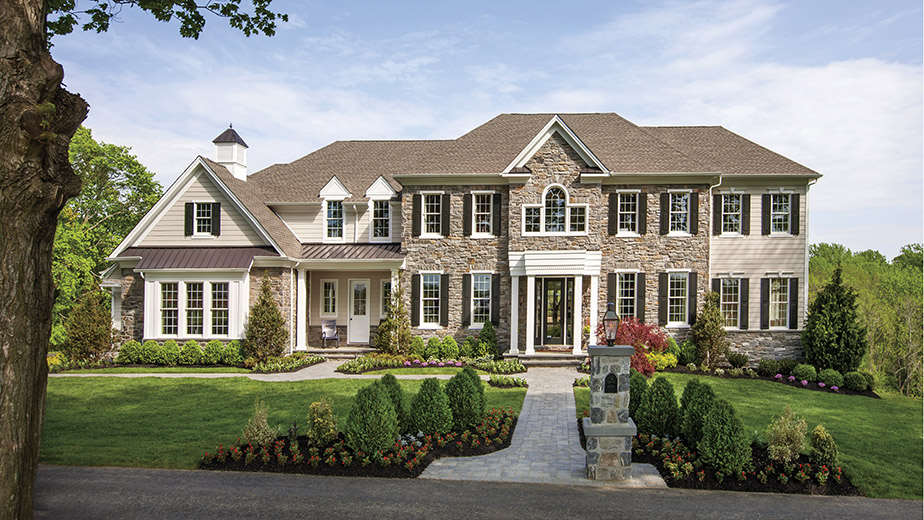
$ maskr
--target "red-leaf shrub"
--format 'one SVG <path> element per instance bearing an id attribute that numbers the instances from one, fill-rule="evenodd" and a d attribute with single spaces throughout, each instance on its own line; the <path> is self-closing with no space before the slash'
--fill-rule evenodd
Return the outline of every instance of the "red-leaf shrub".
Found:
<path id="1" fill-rule="evenodd" d="M 667 337 L 663 330 L 657 325 L 651 325 L 640 322 L 635 317 L 630 317 L 620 321 L 614 345 L 632 345 L 635 349 L 635 353 L 631 359 L 631 367 L 648 377 L 654 373 L 655 369 L 645 354 L 650 351 L 661 352 L 667 348 Z M 604 325 L 600 323 L 596 331 L 599 344 L 606 345 Z"/>

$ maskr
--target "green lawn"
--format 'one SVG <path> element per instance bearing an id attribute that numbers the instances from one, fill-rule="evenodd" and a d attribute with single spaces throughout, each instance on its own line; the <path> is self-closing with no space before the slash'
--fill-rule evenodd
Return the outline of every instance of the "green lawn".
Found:
<path id="1" fill-rule="evenodd" d="M 385 369 L 366 372 L 363 374 L 380 375 L 390 374 L 397 375 L 454 375 L 462 371 L 462 367 L 428 367 L 426 368 L 403 368 Z M 476 369 L 475 372 L 480 375 L 487 375 L 488 372 Z"/>
<path id="2" fill-rule="evenodd" d="M 60 372 L 68 374 L 100 374 L 123 373 L 229 373 L 252 373 L 250 369 L 228 366 L 200 367 L 165 366 L 155 367 L 115 367 L 95 369 L 71 370 Z"/>
<path id="3" fill-rule="evenodd" d="M 671 381 L 679 398 L 684 385 L 692 378 L 697 377 L 710 384 L 717 395 L 731 403 L 747 429 L 763 437 L 772 416 L 781 414 L 788 403 L 796 414 L 805 417 L 810 431 L 821 422 L 835 438 L 844 470 L 855 485 L 868 496 L 875 497 L 921 499 L 924 476 L 922 469 L 922 420 L 922 400 L 890 395 L 880 399 L 803 390 L 778 383 L 740 379 L 727 379 L 668 373 L 663 375 Z M 575 388 L 575 398 L 578 415 L 589 406 L 589 389 Z"/>
<path id="4" fill-rule="evenodd" d="M 40 462 L 50 464 L 176 468 L 194 468 L 204 452 L 222 443 L 228 445 L 236 441 L 244 425 L 253 412 L 254 398 L 260 398 L 269 405 L 269 423 L 287 428 L 296 420 L 303 427 L 310 403 L 326 396 L 331 400 L 333 409 L 342 421 L 346 419 L 356 390 L 373 382 L 369 380 L 334 379 L 294 382 L 264 382 L 241 378 L 199 379 L 85 377 L 81 378 L 49 378 L 47 408 L 41 447 Z M 497 389 L 485 385 L 486 406 L 521 409 L 526 389 Z M 417 392 L 423 380 L 398 380 L 409 399 Z"/>

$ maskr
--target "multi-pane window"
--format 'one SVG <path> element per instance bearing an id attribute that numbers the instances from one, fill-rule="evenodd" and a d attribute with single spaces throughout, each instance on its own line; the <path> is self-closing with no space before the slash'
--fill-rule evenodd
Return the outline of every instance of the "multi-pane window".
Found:
<path id="1" fill-rule="evenodd" d="M 732 328 L 739 328 L 740 290 L 740 280 L 736 278 L 730 278 L 728 279 L 721 279 L 720 286 L 720 309 L 723 319 L 725 327 Z"/>
<path id="2" fill-rule="evenodd" d="M 670 232 L 688 233 L 690 229 L 689 225 L 690 193 L 670 193 Z"/>
<path id="3" fill-rule="evenodd" d="M 483 234 L 488 235 L 492 234 L 492 220 L 493 194 L 474 194 L 474 232 L 477 234 Z"/>
<path id="4" fill-rule="evenodd" d="M 335 281 L 322 281 L 322 309 L 321 313 L 324 315 L 336 315 L 337 310 L 336 307 L 336 298 L 337 286 Z"/>
<path id="5" fill-rule="evenodd" d="M 789 287 L 789 279 L 785 278 L 775 278 L 770 280 L 769 323 L 770 327 L 779 327 L 783 328 L 788 327 Z"/>
<path id="6" fill-rule="evenodd" d="M 224 282 L 220 283 L 211 283 L 211 329 L 213 335 L 229 335 L 229 283 Z"/>
<path id="7" fill-rule="evenodd" d="M 620 193 L 618 196 L 618 232 L 637 232 L 638 193 Z"/>
<path id="8" fill-rule="evenodd" d="M 491 295 L 491 274 L 474 274 L 472 277 L 472 322 L 476 324 L 490 321 Z"/>
<path id="9" fill-rule="evenodd" d="M 382 317 L 384 317 L 390 312 L 391 302 L 390 300 L 391 296 L 391 281 L 383 281 L 382 284 L 381 303 Z"/>
<path id="10" fill-rule="evenodd" d="M 524 231 L 528 233 L 541 233 L 541 207 L 525 207 L 525 218 Z"/>
<path id="11" fill-rule="evenodd" d="M 586 207 L 571 207 L 569 210 L 569 230 L 572 232 L 586 232 Z"/>
<path id="12" fill-rule="evenodd" d="M 742 198 L 741 194 L 724 194 L 722 197 L 722 233 L 735 234 L 741 233 L 742 202 Z"/>
<path id="13" fill-rule="evenodd" d="M 422 194 L 423 202 L 423 215 L 424 233 L 432 235 L 441 235 L 441 200 L 442 196 L 439 194 Z"/>
<path id="14" fill-rule="evenodd" d="M 565 231 L 565 219 L 567 202 L 564 191 L 560 188 L 554 187 L 548 190 L 545 199 L 545 231 L 552 233 Z"/>
<path id="15" fill-rule="evenodd" d="M 629 317 L 634 317 L 636 313 L 635 307 L 636 301 L 636 273 L 617 273 L 617 300 L 616 304 L 617 312 L 621 319 L 625 319 Z"/>
<path id="16" fill-rule="evenodd" d="M 440 322 L 440 274 L 421 274 L 421 281 L 422 285 L 421 289 L 422 323 L 438 325 Z"/>
<path id="17" fill-rule="evenodd" d="M 687 323 L 688 287 L 688 273 L 669 273 L 668 313 L 668 322 L 678 324 Z"/>
<path id="18" fill-rule="evenodd" d="M 343 205 L 342 201 L 326 201 L 326 238 L 343 238 Z"/>
<path id="19" fill-rule="evenodd" d="M 588 208 L 587 204 L 575 205 L 569 205 L 567 192 L 562 187 L 553 186 L 546 191 L 542 204 L 524 205 L 523 234 L 539 234 L 543 233 L 556 234 L 586 234 L 587 230 Z"/>
<path id="20" fill-rule="evenodd" d="M 212 203 L 195 203 L 195 234 L 212 234 Z"/>
<path id="21" fill-rule="evenodd" d="M 790 194 L 771 194 L 771 213 L 770 215 L 771 233 L 790 233 L 791 199 Z"/>
<path id="22" fill-rule="evenodd" d="M 179 292 L 178 283 L 174 282 L 161 284 L 161 320 L 162 334 L 167 335 L 177 335 L 179 324 Z"/>
<path id="23" fill-rule="evenodd" d="M 375 239 L 386 239 L 390 237 L 390 202 L 386 200 L 378 200 L 373 201 L 372 220 L 372 237 Z"/>
<path id="24" fill-rule="evenodd" d="M 203 331 L 203 318 L 204 304 L 203 283 L 199 282 L 193 283 L 186 283 L 186 331 L 188 335 L 201 335 Z"/>

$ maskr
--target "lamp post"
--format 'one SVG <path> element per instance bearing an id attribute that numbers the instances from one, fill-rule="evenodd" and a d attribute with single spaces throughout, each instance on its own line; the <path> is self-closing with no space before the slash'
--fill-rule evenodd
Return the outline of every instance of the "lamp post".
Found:
<path id="1" fill-rule="evenodd" d="M 602 320 L 604 325 L 605 337 L 607 342 L 607 346 L 613 346 L 616 338 L 619 322 L 619 318 L 614 309 L 614 303 L 610 302 L 607 305 L 607 310 Z"/>

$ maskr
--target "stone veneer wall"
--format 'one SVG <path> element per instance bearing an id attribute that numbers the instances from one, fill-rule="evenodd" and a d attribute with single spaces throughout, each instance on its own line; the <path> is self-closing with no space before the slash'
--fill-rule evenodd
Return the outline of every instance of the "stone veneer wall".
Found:
<path id="1" fill-rule="evenodd" d="M 118 332 L 116 342 L 120 345 L 131 340 L 142 341 L 143 336 L 144 281 L 139 274 L 130 269 L 122 269 L 121 286 L 121 328 Z"/>
<path id="2" fill-rule="evenodd" d="M 801 331 L 793 331 L 789 330 L 783 331 L 757 330 L 755 331 L 728 331 L 727 336 L 731 351 L 747 354 L 749 358 L 749 365 L 755 366 L 759 360 L 767 358 L 774 359 L 803 359 L 804 349 L 801 342 Z"/>

